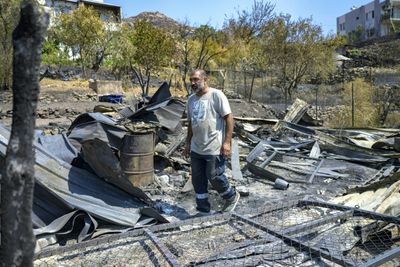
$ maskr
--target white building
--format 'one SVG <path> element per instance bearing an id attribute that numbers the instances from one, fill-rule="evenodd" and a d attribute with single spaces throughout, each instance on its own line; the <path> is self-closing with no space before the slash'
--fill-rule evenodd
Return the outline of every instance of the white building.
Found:
<path id="1" fill-rule="evenodd" d="M 337 18 L 337 34 L 343 36 L 348 35 L 352 41 L 362 41 L 367 39 L 389 35 L 400 31 L 400 0 L 375 0 L 360 7 L 352 7 L 351 11 Z"/>
<path id="2" fill-rule="evenodd" d="M 104 20 L 108 20 L 112 18 L 117 22 L 121 22 L 121 7 L 117 5 L 109 4 L 106 3 L 102 0 L 40 0 L 45 7 L 47 8 L 51 16 L 58 16 L 63 13 L 69 13 L 80 6 L 92 7 L 99 12 L 100 17 Z"/>

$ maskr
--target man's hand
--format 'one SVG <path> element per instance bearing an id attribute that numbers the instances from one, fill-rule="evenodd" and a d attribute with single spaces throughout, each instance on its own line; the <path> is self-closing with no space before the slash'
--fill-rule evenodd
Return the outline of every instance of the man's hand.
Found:
<path id="1" fill-rule="evenodd" d="M 224 142 L 222 145 L 220 152 L 222 156 L 223 155 L 226 158 L 228 158 L 231 152 L 231 146 L 230 142 Z"/>

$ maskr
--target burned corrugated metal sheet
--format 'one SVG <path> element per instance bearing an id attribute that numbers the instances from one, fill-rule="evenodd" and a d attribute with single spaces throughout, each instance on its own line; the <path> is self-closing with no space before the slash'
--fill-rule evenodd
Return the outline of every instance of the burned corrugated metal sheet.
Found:
<path id="1" fill-rule="evenodd" d="M 90 166 L 98 177 L 102 178 L 109 183 L 114 185 L 128 193 L 146 202 L 146 203 L 151 204 L 152 200 L 139 188 L 132 185 L 132 184 L 124 174 L 121 169 L 120 163 L 118 157 L 114 153 L 109 144 L 96 138 L 91 140 L 87 140 L 82 143 L 82 154 L 83 158 Z"/>
<path id="2" fill-rule="evenodd" d="M 78 125 L 89 122 L 95 121 L 104 123 L 110 125 L 116 125 L 116 120 L 105 115 L 101 113 L 97 112 L 88 112 L 90 113 L 85 113 L 78 116 L 71 124 L 69 128 L 69 132 Z"/>
<path id="3" fill-rule="evenodd" d="M 153 201 L 140 189 L 133 186 L 123 174 L 121 170 L 118 156 L 116 155 L 122 147 L 122 141 L 124 137 L 129 131 L 125 128 L 120 126 L 114 121 L 110 120 L 104 115 L 97 113 L 88 113 L 82 115 L 74 121 L 73 126 L 70 127 L 68 138 L 80 152 L 78 162 L 84 161 L 88 166 L 84 167 L 90 171 L 93 171 L 97 176 L 114 185 L 128 193 L 144 201 L 149 204 Z M 78 163 L 76 166 L 81 167 Z"/>
<path id="4" fill-rule="evenodd" d="M 78 152 L 76 148 L 72 145 L 66 134 L 62 134 L 47 136 L 41 135 L 38 137 L 38 141 L 46 150 L 51 151 L 57 157 L 70 164 L 72 163 L 74 159 L 78 156 Z"/>
<path id="5" fill-rule="evenodd" d="M 399 157 L 400 155 L 399 153 L 391 151 L 375 149 L 371 149 L 354 145 L 355 144 L 348 143 L 332 135 L 325 133 L 320 129 L 316 130 L 306 127 L 286 122 L 281 122 L 282 127 L 289 130 L 296 132 L 313 139 L 319 141 L 319 144 L 322 150 L 332 154 L 331 156 L 336 159 L 342 159 L 352 161 L 354 162 L 380 164 L 387 162 L 389 157 Z"/>
<path id="6" fill-rule="evenodd" d="M 36 156 L 35 175 L 35 181 L 40 185 L 61 201 L 72 208 L 86 211 L 91 215 L 95 217 L 111 223 L 123 226 L 134 226 L 141 216 L 140 211 L 145 205 L 142 201 L 138 200 L 114 186 L 107 183 L 93 174 L 82 169 L 70 165 L 57 158 L 40 146 L 39 144 L 35 143 Z M 9 135 L 9 131 L 0 124 L 0 153 L 5 155 Z M 47 209 L 51 209 L 50 205 Z"/>
<path id="7" fill-rule="evenodd" d="M 180 122 L 180 118 L 181 118 L 185 109 L 185 105 L 182 101 L 175 99 L 170 99 L 159 103 L 155 103 L 151 105 L 146 106 L 139 110 L 128 119 L 135 121 L 155 122 L 160 124 L 163 127 L 171 131 L 175 130 Z"/>
<path id="8" fill-rule="evenodd" d="M 180 120 L 185 110 L 185 105 L 182 101 L 175 99 L 171 99 L 170 86 L 165 81 L 147 103 L 142 103 L 146 105 L 139 109 L 132 115 L 128 117 L 131 121 L 141 121 L 155 123 L 159 123 L 163 127 L 167 129 L 173 133 L 180 123 Z"/>
<path id="9" fill-rule="evenodd" d="M 71 125 L 68 135 L 68 137 L 75 147 L 80 151 L 80 143 L 89 140 L 98 139 L 102 141 L 107 142 L 112 148 L 120 149 L 122 145 L 122 140 L 126 133 L 128 133 L 128 130 L 118 125 L 114 122 L 107 122 L 102 119 L 107 116 L 101 114 L 93 113 L 87 113 L 82 115 L 93 119 L 89 121 L 83 120 L 85 121 L 81 123 L 77 123 L 81 120 L 78 117 L 73 123 L 73 128 Z M 95 118 L 91 118 L 95 114 Z"/>
<path id="10" fill-rule="evenodd" d="M 170 92 L 170 87 L 168 83 L 167 82 L 163 82 L 162 84 L 152 97 L 150 99 L 147 105 L 151 105 L 153 104 L 162 102 L 166 100 L 169 100 L 172 96 Z"/>

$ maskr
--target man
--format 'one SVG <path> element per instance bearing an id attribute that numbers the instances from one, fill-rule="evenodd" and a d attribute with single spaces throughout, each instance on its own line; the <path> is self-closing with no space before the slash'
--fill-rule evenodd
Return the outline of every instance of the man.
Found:
<path id="1" fill-rule="evenodd" d="M 208 78 L 204 70 L 194 70 L 190 76 L 190 82 L 193 93 L 189 98 L 187 104 L 187 112 L 189 124 L 185 150 L 185 155 L 188 156 L 190 151 L 192 170 L 192 181 L 196 195 L 197 210 L 206 213 L 210 212 L 210 204 L 208 200 L 208 180 L 225 201 L 222 211 L 232 211 L 237 205 L 239 198 L 239 194 L 230 185 L 225 174 L 225 162 L 231 151 L 231 143 L 233 128 L 233 117 L 228 100 L 224 94 L 219 90 L 209 87 L 207 83 Z"/>

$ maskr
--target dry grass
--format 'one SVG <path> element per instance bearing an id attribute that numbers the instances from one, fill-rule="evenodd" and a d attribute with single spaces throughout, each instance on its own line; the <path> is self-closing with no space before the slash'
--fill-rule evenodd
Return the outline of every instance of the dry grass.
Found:
<path id="1" fill-rule="evenodd" d="M 142 91 L 140 87 L 139 86 L 135 86 L 135 87 L 128 88 L 124 88 L 125 98 L 126 99 L 140 99 L 142 94 Z M 186 91 L 171 86 L 170 91 L 173 97 L 176 97 L 181 98 L 186 96 Z M 153 95 L 158 89 L 160 87 L 150 87 L 149 90 L 149 95 Z"/>
<path id="2" fill-rule="evenodd" d="M 95 92 L 89 88 L 89 84 L 88 80 L 74 80 L 66 81 L 56 80 L 45 78 L 40 82 L 41 90 L 42 92 L 49 91 L 69 91 L 80 90 L 78 91 L 86 90 L 90 92 Z M 133 87 L 125 87 L 124 90 L 126 97 L 137 96 L 141 96 L 141 90 L 139 86 Z M 178 88 L 175 86 L 171 86 L 171 94 L 175 97 L 182 97 L 186 96 L 186 91 L 182 88 Z M 149 94 L 152 95 L 156 92 L 159 87 L 149 87 Z"/>
<path id="3" fill-rule="evenodd" d="M 396 112 L 389 113 L 386 119 L 385 124 L 384 126 L 390 128 L 399 128 L 400 126 L 400 112 L 396 111 Z"/>
<path id="4" fill-rule="evenodd" d="M 375 127 L 379 126 L 379 118 L 378 109 L 375 102 L 374 97 L 375 91 L 374 87 L 370 84 L 360 79 L 358 79 L 353 82 L 345 84 L 345 89 L 342 94 L 344 105 L 342 109 L 338 109 L 335 114 L 330 120 L 326 121 L 326 126 L 330 127 L 339 128 L 346 128 L 352 126 L 352 84 L 354 84 L 354 105 L 355 109 L 354 118 L 354 127 Z"/>
<path id="5" fill-rule="evenodd" d="M 59 91 L 76 90 L 93 90 L 89 88 L 89 84 L 88 80 L 73 80 L 67 81 L 48 79 L 50 78 L 44 78 L 40 83 L 42 92 L 43 91 L 50 90 L 54 91 L 55 90 Z"/>

